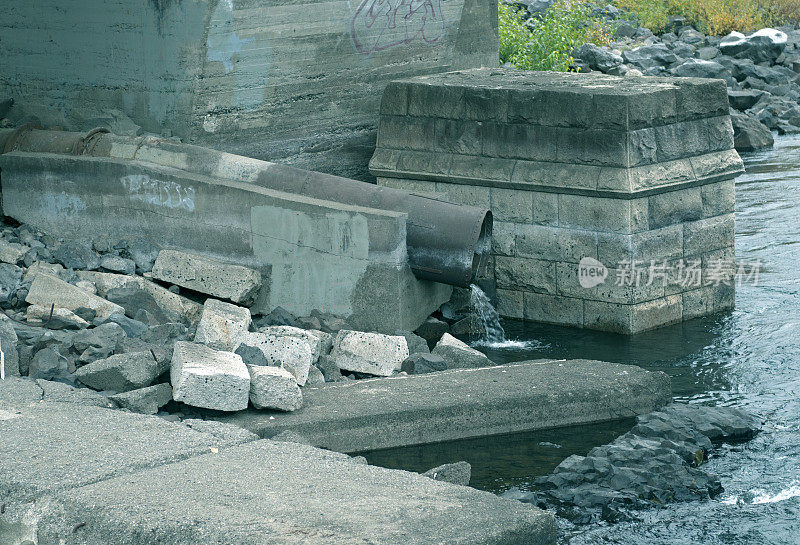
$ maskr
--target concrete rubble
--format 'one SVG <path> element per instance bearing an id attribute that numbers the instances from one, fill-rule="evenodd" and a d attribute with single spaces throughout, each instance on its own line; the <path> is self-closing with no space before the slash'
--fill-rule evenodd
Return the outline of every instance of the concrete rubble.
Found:
<path id="1" fill-rule="evenodd" d="M 235 350 L 242 358 L 245 363 L 252 366 L 277 366 L 288 370 L 295 378 L 298 385 L 302 386 L 306 384 L 311 366 L 316 363 L 319 357 L 319 339 L 311 334 L 300 335 L 293 332 L 297 328 L 282 329 L 289 326 L 278 326 L 280 329 L 269 332 L 253 332 L 244 334 Z"/>
<path id="2" fill-rule="evenodd" d="M 294 375 L 284 368 L 269 366 L 248 365 L 247 368 L 250 374 L 250 401 L 256 409 L 275 409 L 285 411 L 293 411 L 299 409 L 302 404 L 302 394 Z"/>
<path id="3" fill-rule="evenodd" d="M 334 339 L 331 355 L 339 369 L 379 376 L 390 376 L 401 369 L 402 363 L 409 355 L 408 346 L 405 337 L 341 330 Z"/>
<path id="4" fill-rule="evenodd" d="M 448 369 L 463 368 L 471 368 L 484 367 L 494 365 L 484 354 L 449 334 L 445 333 L 430 353 L 434 356 L 438 356 L 443 359 Z"/>
<path id="5" fill-rule="evenodd" d="M 214 350 L 201 344 L 182 342 L 176 342 L 171 364 L 170 375 L 173 392 L 173 399 L 193 406 L 224 411 L 236 411 L 245 409 L 248 405 L 251 379 L 247 367 L 237 353 Z"/>
<path id="6" fill-rule="evenodd" d="M 250 327 L 251 317 L 249 309 L 214 299 L 208 299 L 205 304 L 202 316 L 195 337 L 195 342 L 201 343 L 218 350 L 235 350 Z"/>

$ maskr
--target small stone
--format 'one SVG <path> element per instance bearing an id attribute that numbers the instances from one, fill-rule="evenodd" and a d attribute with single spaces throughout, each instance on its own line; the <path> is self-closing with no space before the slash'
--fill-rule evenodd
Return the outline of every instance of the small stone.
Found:
<path id="1" fill-rule="evenodd" d="M 471 466 L 466 460 L 454 463 L 446 464 L 430 469 L 421 475 L 428 477 L 434 480 L 441 481 L 464 486 L 468 486 L 471 478 Z"/>
<path id="2" fill-rule="evenodd" d="M 133 260 L 124 258 L 117 256 L 104 256 L 100 262 L 100 267 L 108 271 L 129 275 L 135 275 L 136 264 Z"/>
<path id="3" fill-rule="evenodd" d="M 49 329 L 59 330 L 62 329 L 71 329 L 76 330 L 88 328 L 90 323 L 68 310 L 63 308 L 52 308 L 52 310 L 38 305 L 31 305 L 27 308 L 26 321 L 32 325 L 41 325 Z"/>
<path id="4" fill-rule="evenodd" d="M 423 324 L 418 327 L 415 333 L 426 341 L 429 347 L 430 348 L 434 347 L 442 337 L 444 334 L 449 332 L 449 327 L 447 323 L 430 316 Z"/>
<path id="5" fill-rule="evenodd" d="M 100 265 L 100 258 L 87 243 L 75 241 L 67 241 L 62 244 L 53 253 L 53 257 L 59 262 L 63 264 L 65 268 L 69 269 L 90 270 L 96 270 Z"/>
<path id="6" fill-rule="evenodd" d="M 447 363 L 441 356 L 428 353 L 414 353 L 404 360 L 400 369 L 409 374 L 423 374 L 447 370 Z"/>
<path id="7" fill-rule="evenodd" d="M 470 368 L 487 367 L 495 365 L 492 361 L 487 358 L 484 354 L 470 347 L 465 343 L 446 333 L 431 352 L 434 355 L 441 356 L 447 364 L 447 369 L 462 368 Z"/>
<path id="8" fill-rule="evenodd" d="M 73 341 L 73 346 L 76 351 L 81 353 L 79 360 L 83 363 L 88 363 L 97 359 L 106 358 L 116 351 L 125 335 L 124 331 L 118 324 L 112 323 L 106 323 L 95 328 L 82 330 L 75 334 Z"/>
<path id="9" fill-rule="evenodd" d="M 22 244 L 10 242 L 0 239 L 0 260 L 4 263 L 15 265 L 22 261 L 24 257 L 31 248 Z"/>
<path id="10" fill-rule="evenodd" d="M 162 383 L 156 385 L 114 395 L 109 398 L 117 403 L 120 407 L 129 409 L 133 412 L 145 414 L 156 414 L 158 410 L 172 400 L 172 389 L 170 385 L 166 383 Z"/>
<path id="11" fill-rule="evenodd" d="M 231 352 L 213 350 L 205 345 L 180 341 L 175 344 L 171 366 L 171 379 L 174 400 L 193 406 L 224 411 L 236 411 L 246 409 L 249 403 L 250 387 L 250 374 L 240 356 Z"/>
<path id="12" fill-rule="evenodd" d="M 0 304 L 4 304 L 10 302 L 20 286 L 23 278 L 23 269 L 14 265 L 6 263 L 0 263 Z"/>
<path id="13" fill-rule="evenodd" d="M 224 263 L 207 257 L 173 250 L 160 251 L 153 267 L 152 274 L 154 278 L 222 299 L 226 299 L 248 307 L 254 303 L 262 284 L 262 277 L 259 271 L 238 265 Z"/>
<path id="14" fill-rule="evenodd" d="M 97 390 L 109 390 L 119 392 L 126 392 L 146 387 L 152 384 L 159 374 L 159 365 L 150 352 L 133 352 L 113 355 L 107 358 L 95 361 L 78 369 L 75 374 L 82 383 Z"/>
<path id="15" fill-rule="evenodd" d="M 250 389 L 250 401 L 256 409 L 275 409 L 285 411 L 294 411 L 302 406 L 302 394 L 293 374 L 283 368 L 270 366 L 250 366 L 248 368 L 251 380 Z"/>
<path id="16" fill-rule="evenodd" d="M 158 254 L 159 248 L 147 240 L 142 239 L 138 239 L 129 244 L 125 241 L 121 241 L 115 245 L 115 248 L 126 251 L 129 257 L 135 262 L 137 269 L 143 273 L 151 271 Z"/>
<path id="17" fill-rule="evenodd" d="M 395 334 L 406 338 L 407 343 L 410 354 L 421 353 L 426 354 L 431 353 L 426 340 L 419 336 L 409 331 L 401 330 L 397 330 Z"/>
<path id="18" fill-rule="evenodd" d="M 214 299 L 208 299 L 205 304 L 202 316 L 195 335 L 195 342 L 204 344 L 217 350 L 232 351 L 238 346 L 241 339 L 250 327 L 251 317 L 249 309 Z"/>
<path id="19" fill-rule="evenodd" d="M 28 376 L 34 379 L 53 380 L 54 378 L 61 377 L 69 373 L 68 369 L 69 365 L 68 360 L 56 350 L 50 346 L 37 352 L 31 361 L 29 367 Z"/>
<path id="20" fill-rule="evenodd" d="M 246 364 L 257 366 L 275 366 L 285 368 L 295 376 L 297 383 L 301 386 L 306 384 L 310 367 L 318 360 L 318 340 L 309 334 L 311 338 L 295 335 L 290 332 L 286 334 L 280 331 L 271 333 L 258 332 L 252 333 L 244 333 L 239 344 L 236 348 L 235 352 L 240 355 Z M 289 326 L 274 326 L 279 328 Z"/>
<path id="21" fill-rule="evenodd" d="M 93 309 L 85 307 L 79 307 L 73 311 L 75 315 L 79 316 L 79 317 L 88 322 L 92 322 L 97 316 L 97 312 Z"/>
<path id="22" fill-rule="evenodd" d="M 331 355 L 339 369 L 380 376 L 391 376 L 395 371 L 399 371 L 403 362 L 409 355 L 406 337 L 385 335 L 377 333 L 369 333 L 347 330 L 341 330 L 334 339 Z"/>

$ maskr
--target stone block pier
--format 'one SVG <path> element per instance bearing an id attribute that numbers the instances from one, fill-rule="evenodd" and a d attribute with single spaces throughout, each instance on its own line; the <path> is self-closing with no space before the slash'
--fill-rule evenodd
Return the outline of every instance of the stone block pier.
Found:
<path id="1" fill-rule="evenodd" d="M 631 334 L 732 308 L 735 301 L 729 266 L 734 250 L 734 178 L 744 171 L 734 147 L 726 87 L 723 81 L 691 78 L 622 78 L 597 74 L 533 73 L 487 68 L 405 79 L 392 83 L 384 92 L 376 152 L 369 166 L 381 185 L 440 196 L 454 202 L 491 208 L 495 219 L 492 254 L 486 278 L 496 283 L 500 314 L 507 317 Z"/>

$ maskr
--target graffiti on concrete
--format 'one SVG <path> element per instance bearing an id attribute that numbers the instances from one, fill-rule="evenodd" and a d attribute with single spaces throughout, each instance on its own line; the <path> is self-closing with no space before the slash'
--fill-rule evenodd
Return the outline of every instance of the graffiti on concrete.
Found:
<path id="1" fill-rule="evenodd" d="M 403 44 L 408 44 L 418 39 L 427 44 L 434 44 L 444 36 L 445 25 L 442 10 L 442 0 L 362 0 L 351 21 L 351 35 L 356 48 L 363 55 L 388 49 Z"/>
<path id="2" fill-rule="evenodd" d="M 148 203 L 156 206 L 177 209 L 183 209 L 193 212 L 195 208 L 195 189 L 191 187 L 185 187 L 175 182 L 153 179 L 144 174 L 123 176 L 121 182 L 133 200 Z"/>

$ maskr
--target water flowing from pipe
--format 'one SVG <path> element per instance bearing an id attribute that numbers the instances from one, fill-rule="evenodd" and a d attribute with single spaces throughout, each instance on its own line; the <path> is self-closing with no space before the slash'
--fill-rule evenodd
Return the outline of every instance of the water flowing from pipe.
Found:
<path id="1" fill-rule="evenodd" d="M 490 298 L 475 284 L 471 285 L 470 302 L 472 311 L 481 327 L 477 341 L 478 344 L 491 345 L 498 345 L 506 342 L 506 337 L 505 332 L 500 322 L 500 318 L 499 314 L 492 304 Z"/>

